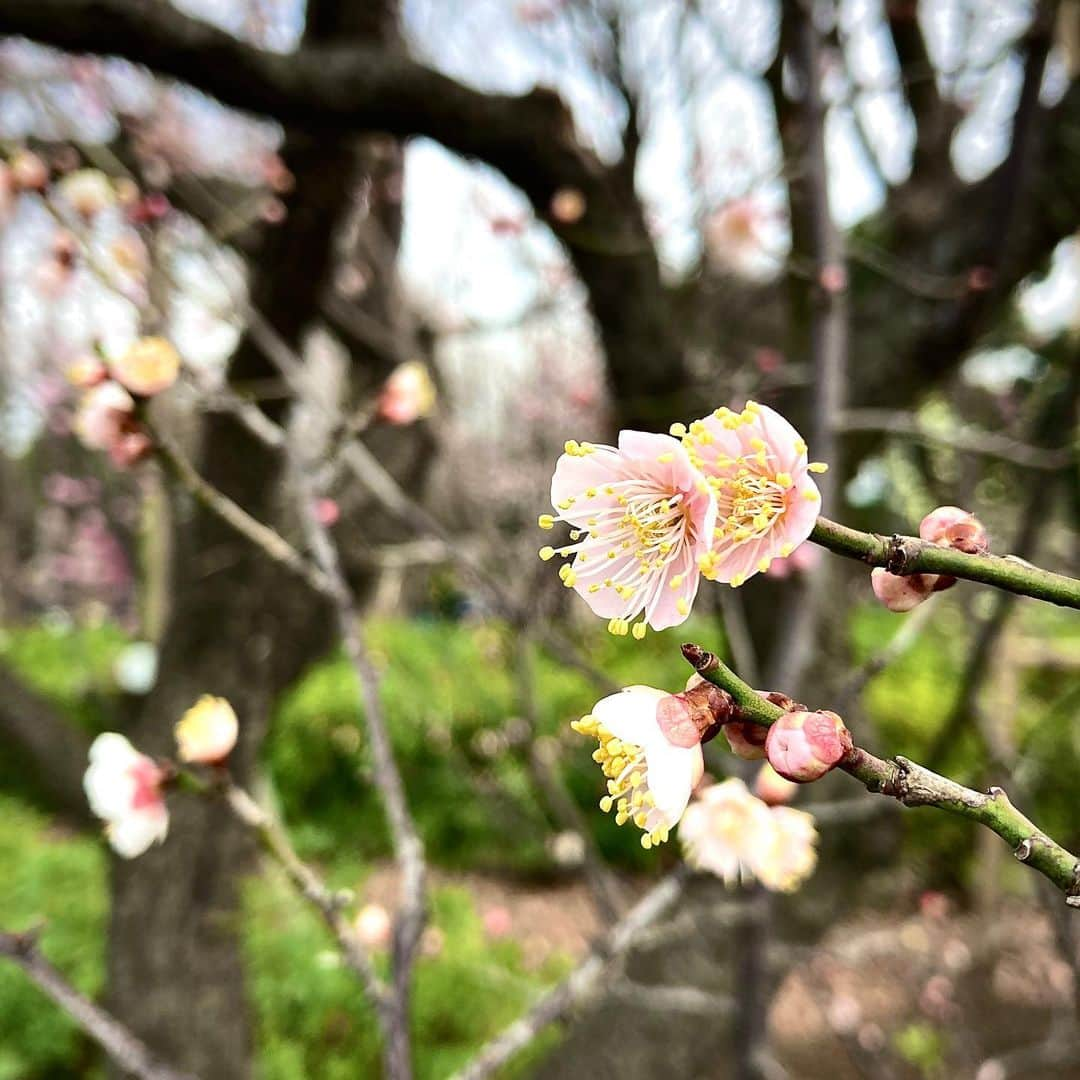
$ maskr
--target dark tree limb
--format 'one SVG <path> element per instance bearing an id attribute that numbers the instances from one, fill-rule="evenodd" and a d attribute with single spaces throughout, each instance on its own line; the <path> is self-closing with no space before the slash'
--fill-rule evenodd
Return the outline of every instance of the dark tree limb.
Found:
<path id="1" fill-rule="evenodd" d="M 70 723 L 56 708 L 25 685 L 7 666 L 0 664 L 0 733 L 5 741 L 26 764 L 31 771 L 37 788 L 47 800 L 49 809 L 60 813 L 69 823 L 82 827 L 91 826 L 94 821 L 82 792 L 82 777 L 87 765 L 90 738 Z"/>

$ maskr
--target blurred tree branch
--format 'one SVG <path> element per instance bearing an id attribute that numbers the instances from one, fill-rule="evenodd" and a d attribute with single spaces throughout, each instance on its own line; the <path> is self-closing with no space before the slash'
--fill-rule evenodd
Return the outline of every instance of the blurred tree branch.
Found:
<path id="1" fill-rule="evenodd" d="M 178 1071 L 161 1063 L 145 1044 L 120 1022 L 78 991 L 39 952 L 35 932 L 12 933 L 0 931 L 0 957 L 6 957 L 22 968 L 33 982 L 58 1005 L 92 1038 L 96 1041 L 125 1073 L 140 1080 L 195 1080 L 191 1073 Z"/>
<path id="2" fill-rule="evenodd" d="M 95 823 L 82 792 L 82 777 L 86 767 L 90 738 L 63 716 L 57 708 L 33 691 L 4 664 L 0 662 L 0 730 L 6 743 L 14 749 L 14 756 L 25 759 L 38 788 L 48 801 L 48 811 L 61 814 L 66 821 L 79 827 L 86 827 Z"/>

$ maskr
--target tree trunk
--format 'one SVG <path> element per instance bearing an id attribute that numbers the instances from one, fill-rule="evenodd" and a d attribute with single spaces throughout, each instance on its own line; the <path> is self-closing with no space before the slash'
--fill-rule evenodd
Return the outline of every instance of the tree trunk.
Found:
<path id="1" fill-rule="evenodd" d="M 172 821 L 167 842 L 134 862 L 113 861 L 108 974 L 110 1007 L 163 1058 L 208 1080 L 235 1080 L 252 1074 L 252 1030 L 244 992 L 239 887 L 242 874 L 252 869 L 250 841 L 219 802 L 179 795 L 171 801 Z M 227 696 L 241 719 L 240 741 L 231 763 L 241 784 L 251 780 L 276 696 L 329 642 L 326 629 L 332 622 L 322 605 L 299 583 L 178 492 L 173 507 L 177 533 L 173 571 L 174 605 L 162 651 L 161 678 L 131 736 L 147 753 L 170 753 L 173 724 L 202 692 Z M 289 133 L 282 156 L 297 180 L 284 223 L 267 233 L 252 281 L 252 304 L 295 351 L 317 316 L 333 266 L 335 241 L 359 177 L 357 148 L 344 143 Z M 290 518 L 282 504 L 283 462 L 229 416 L 209 417 L 202 435 L 201 470 L 209 480 L 259 518 L 288 531 Z M 385 32 L 391 6 L 380 6 L 379 18 L 335 2 L 319 2 L 309 8 L 308 38 Z M 229 376 L 236 382 L 277 376 L 277 372 L 247 337 L 233 358 Z"/>

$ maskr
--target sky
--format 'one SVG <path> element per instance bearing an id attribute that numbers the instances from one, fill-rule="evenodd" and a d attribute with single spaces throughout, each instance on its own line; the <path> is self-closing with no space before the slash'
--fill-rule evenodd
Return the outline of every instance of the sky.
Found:
<path id="1" fill-rule="evenodd" d="M 666 277 L 673 281 L 694 270 L 703 253 L 704 222 L 721 206 L 749 197 L 758 216 L 760 242 L 753 273 L 779 273 L 788 247 L 781 161 L 771 103 L 761 76 L 774 53 L 778 19 L 774 0 L 703 0 L 692 15 L 677 0 L 618 0 L 623 17 L 619 47 L 628 82 L 640 98 L 645 131 L 636 178 Z M 534 220 L 522 195 L 490 168 L 464 161 L 429 140 L 416 138 L 408 144 L 400 272 L 411 296 L 433 326 L 445 333 L 444 362 L 466 380 L 470 355 L 489 378 L 512 384 L 531 360 L 529 339 L 509 327 L 555 302 L 552 326 L 587 352 L 592 333 L 581 290 L 573 283 L 565 254 L 548 229 Z M 609 78 L 614 48 L 608 29 L 583 5 L 554 0 L 469 0 L 466 4 L 403 0 L 403 25 L 416 56 L 482 91 L 524 92 L 538 84 L 555 87 L 569 104 L 581 139 L 607 162 L 618 154 L 627 107 Z M 853 79 L 834 56 L 822 84 L 831 107 L 827 129 L 831 203 L 838 222 L 848 229 L 880 207 L 886 181 L 902 180 L 910 164 L 914 126 L 896 86 L 897 66 L 877 2 L 844 0 L 838 30 Z M 1007 45 L 1025 27 L 1029 3 L 1009 0 L 973 5 L 967 56 L 957 52 L 967 6 L 956 0 L 921 6 L 933 14 L 922 23 L 944 89 L 962 99 L 968 111 L 954 139 L 954 164 L 963 177 L 974 180 L 998 164 L 1006 150 L 1021 72 Z M 236 174 L 281 137 L 274 125 L 236 117 L 189 90 L 160 95 L 146 76 L 119 62 L 108 64 L 108 99 L 129 109 L 168 108 L 207 171 Z M 212 366 L 228 355 L 238 330 L 206 309 L 228 307 L 229 293 L 241 287 L 238 265 L 191 226 L 180 230 L 173 273 L 186 286 L 173 311 L 173 331 L 185 355 Z M 52 327 L 34 293 L 33 260 L 54 223 L 30 205 L 0 240 L 9 364 L 33 363 Z M 46 87 L 50 122 L 77 115 L 80 135 L 106 139 L 112 130 L 109 103 L 70 83 L 69 71 L 41 50 L 9 45 L 4 50 L 5 71 Z M 183 0 L 182 9 L 281 52 L 294 48 L 302 27 L 302 5 L 295 0 Z M 1074 240 L 1061 245 L 1048 281 L 1026 290 L 1021 310 L 1042 335 L 1077 319 L 1080 259 Z M 82 298 L 61 302 L 61 324 L 76 338 L 101 332 L 118 347 L 138 331 L 129 306 L 89 283 Z M 0 135 L 16 136 L 41 127 L 40 95 L 0 94 Z M 1042 91 L 1049 102 L 1064 88 L 1063 64 L 1054 56 Z M 493 228 L 492 221 L 518 223 L 511 229 Z"/>

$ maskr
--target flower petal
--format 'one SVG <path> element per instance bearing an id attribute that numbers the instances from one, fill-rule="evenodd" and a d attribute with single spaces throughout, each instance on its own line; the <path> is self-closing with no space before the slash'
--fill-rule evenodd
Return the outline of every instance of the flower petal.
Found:
<path id="1" fill-rule="evenodd" d="M 599 701 L 592 710 L 592 715 L 620 740 L 644 747 L 660 739 L 666 743 L 659 728 L 656 715 L 657 703 L 668 694 L 664 691 L 645 686 L 633 686 L 624 689 Z"/>

